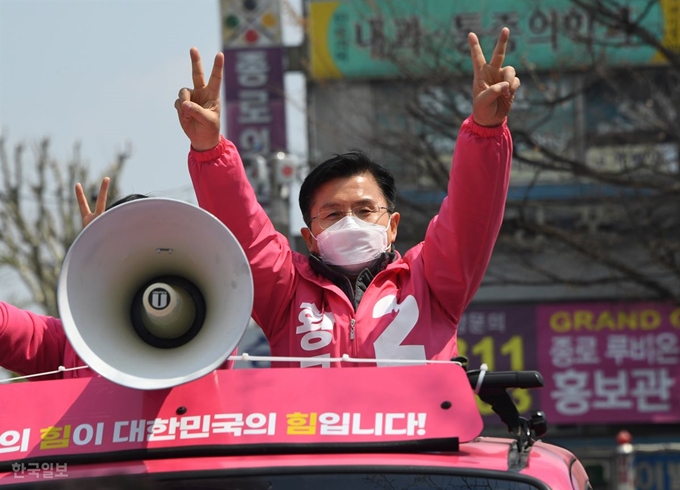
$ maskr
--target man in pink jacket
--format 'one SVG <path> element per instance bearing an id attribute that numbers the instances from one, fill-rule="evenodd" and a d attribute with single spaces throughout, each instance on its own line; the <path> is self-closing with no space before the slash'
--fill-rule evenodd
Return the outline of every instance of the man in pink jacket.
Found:
<path id="1" fill-rule="evenodd" d="M 255 288 L 253 319 L 261 326 L 270 343 L 272 355 L 301 357 L 305 360 L 276 364 L 303 367 L 352 365 L 329 360 L 343 356 L 383 360 L 450 359 L 457 355 L 456 331 L 459 319 L 481 284 L 501 225 L 510 174 L 512 140 L 505 121 L 520 83 L 512 67 L 502 67 L 509 35 L 508 28 L 503 29 L 488 65 L 475 34 L 470 33 L 469 42 L 474 70 L 472 115 L 463 123 L 457 140 L 448 191 L 438 215 L 431 221 L 424 241 L 401 256 L 392 248 L 401 216 L 394 209 L 395 193 L 393 176 L 359 152 L 340 155 L 320 165 L 304 180 L 299 201 L 307 227 L 301 231 L 311 254 L 310 258 L 292 251 L 285 237 L 278 233 L 259 204 L 245 174 L 237 149 L 220 135 L 220 89 L 224 60 L 218 53 L 207 85 L 198 51 L 191 49 L 194 89 L 182 89 L 175 104 L 182 127 L 191 141 L 189 169 L 200 206 L 214 214 L 233 232 L 244 249 L 252 269 Z"/>

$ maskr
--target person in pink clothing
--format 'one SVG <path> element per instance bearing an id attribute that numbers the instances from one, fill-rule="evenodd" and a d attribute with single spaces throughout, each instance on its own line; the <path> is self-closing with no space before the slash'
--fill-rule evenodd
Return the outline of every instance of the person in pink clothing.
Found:
<path id="1" fill-rule="evenodd" d="M 53 373 L 32 378 L 38 380 L 91 377 L 97 376 L 78 356 L 66 337 L 61 321 L 56 318 L 23 310 L 0 301 L 0 366 L 23 376 L 45 373 Z M 117 200 L 107 208 L 106 203 L 110 180 L 107 176 L 101 184 L 94 210 L 90 210 L 88 200 L 80 183 L 76 185 L 76 195 L 81 215 L 83 229 L 107 210 L 124 203 L 149 197 L 141 194 L 131 194 Z M 234 361 L 226 360 L 219 369 L 231 369 L 234 365 Z M 60 366 L 65 367 L 63 371 L 59 370 Z M 238 353 L 236 349 L 232 354 Z"/>
<path id="2" fill-rule="evenodd" d="M 66 337 L 61 321 L 56 318 L 27 311 L 0 301 L 0 366 L 23 376 L 52 372 L 52 374 L 31 378 L 37 380 L 90 377 L 98 375 L 93 371 L 85 367 L 85 363 L 80 359 Z M 82 221 L 83 229 L 106 210 L 126 202 L 147 197 L 140 194 L 132 194 L 119 199 L 106 209 L 106 203 L 110 179 L 107 177 L 102 180 L 94 210 L 90 209 L 89 203 L 81 184 L 77 184 L 75 190 Z M 58 371 L 60 366 L 65 367 L 66 371 Z"/>
<path id="3" fill-rule="evenodd" d="M 329 159 L 311 172 L 302 185 L 299 201 L 307 227 L 301 231 L 310 252 L 310 257 L 292 251 L 285 237 L 276 232 L 269 218 L 257 202 L 235 145 L 220 135 L 220 90 L 224 58 L 218 53 L 206 85 L 199 53 L 192 47 L 193 89 L 182 88 L 175 103 L 181 126 L 190 140 L 189 169 L 199 205 L 216 216 L 234 233 L 249 259 L 256 289 L 252 317 L 261 326 L 270 344 L 272 355 L 304 358 L 297 362 L 279 362 L 274 365 L 292 367 L 347 366 L 353 363 L 331 361 L 346 354 L 353 358 L 376 359 L 379 366 L 404 360 L 421 361 L 430 359 L 449 360 L 457 355 L 456 331 L 460 318 L 481 284 L 502 222 L 509 181 L 513 141 L 505 122 L 520 83 L 512 67 L 503 65 L 510 30 L 502 29 L 491 59 L 487 64 L 476 35 L 471 32 L 468 37 L 474 71 L 472 115 L 462 124 L 454 153 L 448 192 L 438 215 L 432 219 L 423 242 L 401 255 L 393 249 L 401 216 L 395 209 L 395 187 L 392 175 L 361 152 L 352 152 Z"/>
<path id="4" fill-rule="evenodd" d="M 28 375 L 56 371 L 59 367 L 72 368 L 85 366 L 67 340 L 60 319 L 23 310 L 0 301 L 0 366 L 21 375 Z M 102 181 L 94 210 L 90 209 L 89 203 L 81 184 L 77 184 L 75 189 L 84 228 L 105 211 L 110 179 L 107 177 Z M 35 378 L 37 380 L 86 377 L 96 376 L 94 372 L 88 368 L 73 370 L 69 370 Z M 115 202 L 110 207 L 135 199 L 146 197 L 142 195 L 129 195 Z"/>

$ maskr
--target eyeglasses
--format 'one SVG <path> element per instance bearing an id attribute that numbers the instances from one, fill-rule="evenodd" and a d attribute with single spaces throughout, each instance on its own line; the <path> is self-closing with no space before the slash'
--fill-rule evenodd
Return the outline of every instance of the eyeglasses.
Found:
<path id="1" fill-rule="evenodd" d="M 317 220 L 318 223 L 321 229 L 326 229 L 339 221 L 349 214 L 350 214 L 365 222 L 372 223 L 376 223 L 385 212 L 392 213 L 386 206 L 382 206 L 360 205 L 362 206 L 357 206 L 348 211 L 333 209 L 326 210 L 311 218 L 311 221 Z"/>

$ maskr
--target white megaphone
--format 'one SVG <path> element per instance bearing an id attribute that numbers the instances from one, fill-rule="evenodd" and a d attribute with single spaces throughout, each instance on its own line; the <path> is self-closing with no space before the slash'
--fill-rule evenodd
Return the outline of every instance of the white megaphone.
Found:
<path id="1" fill-rule="evenodd" d="M 249 322 L 253 300 L 253 283 L 248 260 L 233 234 L 211 214 L 193 205 L 172 199 L 146 198 L 125 203 L 108 210 L 86 227 L 73 243 L 66 256 L 59 279 L 58 304 L 61 319 L 68 339 L 81 359 L 96 372 L 116 383 L 138 389 L 162 389 L 192 381 L 218 368 L 237 346 Z"/>

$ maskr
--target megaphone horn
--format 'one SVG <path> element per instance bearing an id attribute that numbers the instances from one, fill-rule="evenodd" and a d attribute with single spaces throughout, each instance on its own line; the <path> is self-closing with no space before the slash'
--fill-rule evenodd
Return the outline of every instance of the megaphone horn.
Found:
<path id="1" fill-rule="evenodd" d="M 80 358 L 96 372 L 121 385 L 141 389 L 157 389 L 170 387 L 196 379 L 219 367 L 237 346 L 249 322 L 253 299 L 253 283 L 247 258 L 232 233 L 211 214 L 191 204 L 171 199 L 148 198 L 133 201 L 114 207 L 89 224 L 72 244 L 64 261 L 58 287 L 58 307 L 67 337 Z"/>

